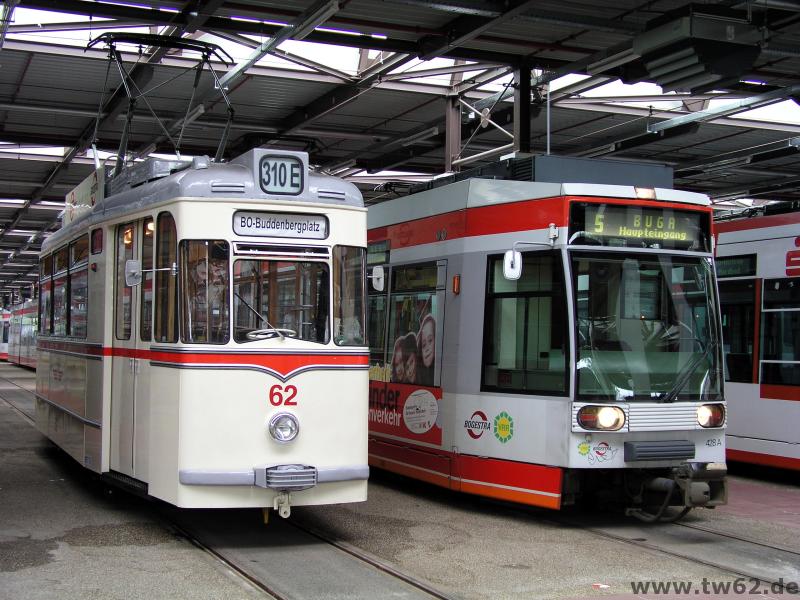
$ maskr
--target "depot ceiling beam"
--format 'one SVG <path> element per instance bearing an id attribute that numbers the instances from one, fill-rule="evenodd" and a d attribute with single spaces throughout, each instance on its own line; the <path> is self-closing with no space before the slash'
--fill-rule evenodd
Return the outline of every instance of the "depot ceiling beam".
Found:
<path id="1" fill-rule="evenodd" d="M 688 134 L 696 133 L 699 127 L 697 123 L 687 123 L 680 126 L 654 133 L 647 133 L 627 138 L 598 146 L 575 154 L 577 156 L 588 158 L 593 158 L 621 152 L 658 142 Z"/>
<path id="2" fill-rule="evenodd" d="M 163 31 L 162 35 L 177 38 L 193 34 L 209 19 L 214 12 L 224 4 L 224 0 L 189 0 L 178 14 L 174 16 L 170 25 Z M 159 63 L 166 56 L 170 49 L 165 47 L 153 47 L 148 49 L 148 63 Z"/>
<path id="3" fill-rule="evenodd" d="M 782 101 L 792 96 L 800 94 L 800 85 L 793 85 L 756 96 L 740 99 L 716 108 L 699 111 L 657 123 L 653 123 L 648 126 L 648 131 L 655 133 L 686 124 L 713 120 L 717 118 L 729 116 Z"/>
<path id="4" fill-rule="evenodd" d="M 675 165 L 674 170 L 676 176 L 686 177 L 722 168 L 732 168 L 794 155 L 800 152 L 800 136 L 789 139 L 714 155 L 707 158 Z"/>
<path id="5" fill-rule="evenodd" d="M 279 30 L 267 41 L 261 44 L 245 59 L 220 78 L 220 86 L 229 86 L 235 81 L 244 75 L 246 71 L 262 58 L 285 41 L 292 39 L 301 40 L 308 36 L 318 26 L 324 23 L 339 10 L 339 0 L 322 0 L 314 5 L 307 11 Z"/>
<path id="6" fill-rule="evenodd" d="M 452 21 L 437 34 L 425 37 L 419 41 L 421 50 L 420 57 L 424 61 L 439 56 L 477 37 L 482 33 L 507 21 L 518 16 L 530 8 L 535 4 L 535 0 L 512 0 L 508 2 L 506 10 L 492 17 L 464 15 Z"/>
<path id="7" fill-rule="evenodd" d="M 588 29 L 615 32 L 637 33 L 641 31 L 640 25 L 619 20 L 604 19 L 567 13 L 541 10 L 535 10 L 535 3 L 519 17 L 524 20 L 573 27 L 584 27 Z M 491 3 L 480 0 L 435 0 L 395 0 L 397 4 L 402 4 L 444 12 L 493 19 L 503 14 L 505 5 L 499 2 Z"/>
<path id="8" fill-rule="evenodd" d="M 287 135 L 300 129 L 306 125 L 338 109 L 367 92 L 381 81 L 381 76 L 398 67 L 411 61 L 415 58 L 409 55 L 395 54 L 365 71 L 356 83 L 341 85 L 290 114 L 284 121 L 284 127 L 280 135 Z"/>
<path id="9" fill-rule="evenodd" d="M 187 20 L 187 16 L 159 9 L 143 8 L 85 0 L 21 0 L 21 4 L 29 8 L 99 17 L 148 23 L 152 25 L 178 25 Z M 348 47 L 387 51 L 408 54 L 418 54 L 420 49 L 417 42 L 397 39 L 378 37 L 368 34 L 355 35 L 330 31 L 313 31 L 305 37 L 305 41 Z M 272 38 L 283 26 L 263 22 L 239 20 L 226 17 L 211 16 L 205 20 L 204 28 L 241 34 L 248 33 Z M 460 59 L 515 65 L 519 63 L 519 55 L 499 52 L 477 50 L 468 48 L 454 48 L 441 56 Z M 544 66 L 556 67 L 565 63 L 561 60 L 545 59 L 537 59 Z M 375 22 L 375 27 L 381 25 Z"/>
<path id="10" fill-rule="evenodd" d="M 116 29 L 148 27 L 151 23 L 126 21 L 112 19 L 98 22 L 90 22 L 84 21 L 40 24 L 27 24 L 11 25 L 8 30 L 8 34 L 23 34 L 53 32 L 88 31 L 96 27 L 106 29 Z"/>
<path id="11" fill-rule="evenodd" d="M 743 187 L 739 186 L 713 192 L 709 192 L 709 196 L 714 200 L 720 201 L 727 200 L 733 200 L 739 198 L 749 198 L 757 196 L 774 194 L 778 192 L 796 192 L 800 191 L 800 177 L 795 177 L 763 184 L 755 184 Z"/>
<path id="12" fill-rule="evenodd" d="M 421 78 L 460 73 L 483 71 L 499 67 L 500 65 L 488 63 L 473 63 L 464 65 L 456 65 L 449 67 L 416 70 L 399 73 L 393 73 L 383 76 L 383 81 L 391 81 L 417 78 Z M 503 68 L 503 73 L 508 72 L 507 68 Z"/>
<path id="13" fill-rule="evenodd" d="M 300 56 L 290 53 L 278 48 L 274 48 L 268 51 L 269 54 L 284 60 L 337 78 L 343 81 L 353 81 L 355 78 L 344 72 Z M 256 41 L 243 35 L 211 30 L 206 30 L 207 33 L 239 44 L 252 49 L 259 48 L 260 44 Z"/>
<path id="14" fill-rule="evenodd" d="M 0 13 L 0 49 L 2 49 L 12 18 L 15 7 L 19 4 L 19 0 L 6 0 L 3 4 L 2 13 Z"/>

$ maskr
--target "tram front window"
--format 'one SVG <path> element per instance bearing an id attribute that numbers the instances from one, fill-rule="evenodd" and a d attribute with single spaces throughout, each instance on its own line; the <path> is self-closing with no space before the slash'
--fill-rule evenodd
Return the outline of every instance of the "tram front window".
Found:
<path id="1" fill-rule="evenodd" d="M 601 255 L 574 254 L 572 258 L 578 356 L 578 399 L 588 401 L 646 401 L 659 402 L 720 400 L 722 374 L 719 359 L 719 334 L 712 269 L 708 259 L 657 255 L 616 255 L 610 253 Z"/>
<path id="2" fill-rule="evenodd" d="M 233 274 L 234 338 L 236 342 L 248 342 L 284 336 L 326 345 L 330 339 L 329 320 L 329 266 L 322 262 L 311 262 L 241 259 L 234 262 Z"/>

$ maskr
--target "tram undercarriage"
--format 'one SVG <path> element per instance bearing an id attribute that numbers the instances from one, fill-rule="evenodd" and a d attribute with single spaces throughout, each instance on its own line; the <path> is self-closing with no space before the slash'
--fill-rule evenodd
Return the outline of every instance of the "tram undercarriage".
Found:
<path id="1" fill-rule="evenodd" d="M 640 469 L 570 470 L 565 472 L 562 501 L 564 506 L 583 504 L 591 502 L 624 508 L 626 514 L 647 522 L 662 521 L 673 521 L 683 517 L 693 508 L 713 508 L 727 503 L 727 470 L 724 464 L 713 464 L 687 463 L 672 467 Z M 677 514 L 667 512 L 672 508 L 680 509 Z"/>

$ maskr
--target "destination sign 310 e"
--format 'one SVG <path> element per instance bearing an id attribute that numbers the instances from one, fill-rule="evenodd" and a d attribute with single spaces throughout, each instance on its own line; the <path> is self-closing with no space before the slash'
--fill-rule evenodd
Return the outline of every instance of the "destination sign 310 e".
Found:
<path id="1" fill-rule="evenodd" d="M 260 187 L 266 194 L 289 195 L 298 195 L 303 192 L 305 177 L 305 171 L 303 163 L 299 158 L 292 156 L 279 156 L 271 155 L 260 158 Z"/>
<path id="2" fill-rule="evenodd" d="M 328 221 L 324 215 L 311 214 L 243 211 L 237 211 L 233 218 L 233 229 L 235 234 L 242 236 L 272 237 L 306 239 L 325 239 L 328 235 Z"/>

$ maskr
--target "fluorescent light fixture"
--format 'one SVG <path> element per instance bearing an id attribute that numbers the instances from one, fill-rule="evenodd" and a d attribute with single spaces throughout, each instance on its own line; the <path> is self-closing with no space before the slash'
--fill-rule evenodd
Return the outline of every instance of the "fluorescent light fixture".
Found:
<path id="1" fill-rule="evenodd" d="M 359 36 L 365 35 L 358 32 L 354 32 L 350 31 L 334 29 L 330 28 L 319 27 L 315 28 L 320 31 L 345 35 L 354 36 L 361 37 Z M 296 39 L 298 38 L 293 38 Z"/>
<path id="2" fill-rule="evenodd" d="M 333 0 L 318 7 L 317 9 L 302 17 L 303 22 L 292 32 L 292 39 L 299 40 L 303 39 L 312 32 L 320 25 L 326 21 L 340 9 L 338 0 Z"/>

